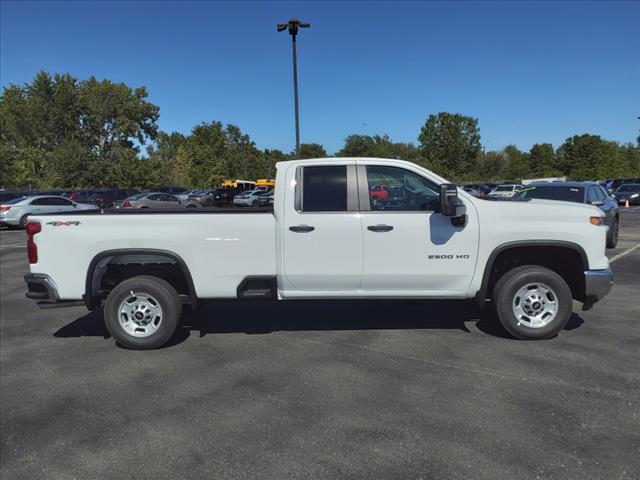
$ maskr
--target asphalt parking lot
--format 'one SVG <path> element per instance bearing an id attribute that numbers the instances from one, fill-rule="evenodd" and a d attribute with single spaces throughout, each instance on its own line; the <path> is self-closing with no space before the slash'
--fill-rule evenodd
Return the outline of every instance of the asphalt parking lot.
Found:
<path id="1" fill-rule="evenodd" d="M 640 243 L 640 207 L 622 211 L 620 247 L 608 252 L 617 281 L 610 295 L 588 312 L 577 308 L 565 332 L 550 341 L 526 342 L 512 340 L 462 302 L 374 301 L 219 302 L 186 319 L 186 325 L 173 343 L 162 350 L 141 352 L 119 349 L 107 335 L 98 313 L 89 314 L 82 308 L 40 310 L 24 296 L 23 276 L 27 271 L 23 231 L 0 231 L 0 377 L 1 477 L 6 479 L 225 478 L 562 479 L 640 479 L 640 248 L 628 251 Z"/>

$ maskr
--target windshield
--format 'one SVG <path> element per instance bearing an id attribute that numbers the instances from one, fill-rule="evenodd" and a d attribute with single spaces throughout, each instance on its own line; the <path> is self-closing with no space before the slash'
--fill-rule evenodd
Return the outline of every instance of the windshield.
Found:
<path id="1" fill-rule="evenodd" d="M 532 186 L 520 191 L 517 195 L 516 199 L 534 198 L 541 199 L 555 200 L 582 203 L 584 196 L 584 187 L 540 186 Z"/>
<path id="2" fill-rule="evenodd" d="M 515 187 L 516 186 L 510 185 L 506 185 L 508 186 L 500 186 L 496 187 L 495 191 L 513 191 Z"/>
<path id="3" fill-rule="evenodd" d="M 640 184 L 627 184 L 619 187 L 616 191 L 617 192 L 633 192 L 640 191 Z"/>

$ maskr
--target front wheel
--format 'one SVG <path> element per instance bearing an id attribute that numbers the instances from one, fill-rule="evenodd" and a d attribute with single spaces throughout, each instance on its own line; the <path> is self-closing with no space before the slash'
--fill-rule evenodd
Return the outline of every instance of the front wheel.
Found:
<path id="1" fill-rule="evenodd" d="M 171 337 L 177 328 L 182 311 L 182 307 L 177 291 L 167 282 L 157 277 L 151 276 L 136 276 L 119 283 L 110 293 L 104 305 L 104 318 L 106 327 L 110 333 L 121 346 L 132 349 L 152 349 L 162 347 Z"/>
<path id="2" fill-rule="evenodd" d="M 532 340 L 553 338 L 565 327 L 572 313 L 572 295 L 569 287 L 563 278 L 553 271 L 542 266 L 528 265 L 515 268 L 499 279 L 494 288 L 493 300 L 498 318 L 505 329 L 515 338 Z"/>

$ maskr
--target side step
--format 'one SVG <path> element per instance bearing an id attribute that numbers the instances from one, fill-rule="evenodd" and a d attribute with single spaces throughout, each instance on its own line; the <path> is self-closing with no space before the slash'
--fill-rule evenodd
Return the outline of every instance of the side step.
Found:
<path id="1" fill-rule="evenodd" d="M 237 289 L 237 297 L 240 299 L 277 299 L 277 280 L 275 276 L 248 276 L 241 282 Z"/>

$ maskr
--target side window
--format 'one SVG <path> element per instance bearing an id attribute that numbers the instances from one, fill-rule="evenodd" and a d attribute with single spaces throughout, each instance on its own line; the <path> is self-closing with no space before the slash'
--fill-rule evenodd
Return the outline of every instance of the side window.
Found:
<path id="1" fill-rule="evenodd" d="M 149 200 L 154 201 L 160 201 L 161 199 L 161 195 L 157 194 L 153 194 L 155 195 L 150 195 L 146 198 Z"/>
<path id="2" fill-rule="evenodd" d="M 343 165 L 338 166 L 329 166 L 303 167 L 302 210 L 308 212 L 330 212 L 347 211 L 347 167 Z"/>
<path id="3" fill-rule="evenodd" d="M 592 185 L 588 188 L 587 195 L 587 203 L 591 203 L 598 200 L 595 189 Z"/>
<path id="4" fill-rule="evenodd" d="M 366 167 L 369 196 L 370 211 L 435 211 L 439 203 L 439 189 L 434 183 L 415 173 L 398 167 L 380 166 L 371 165 Z"/>
<path id="5" fill-rule="evenodd" d="M 177 203 L 178 201 L 177 197 L 174 196 L 169 194 L 166 194 L 162 196 L 164 201 Z"/>
<path id="6" fill-rule="evenodd" d="M 31 203 L 31 205 L 37 206 L 41 206 L 50 205 L 49 198 L 36 198 L 38 199 L 34 199 Z"/>
<path id="7" fill-rule="evenodd" d="M 73 203 L 63 198 L 53 197 L 52 196 L 49 200 L 51 205 L 62 206 L 71 206 L 72 204 Z"/>
<path id="8" fill-rule="evenodd" d="M 603 202 L 606 201 L 607 196 L 602 188 L 603 187 L 595 186 L 594 189 L 595 189 L 598 200 L 603 201 Z"/>

